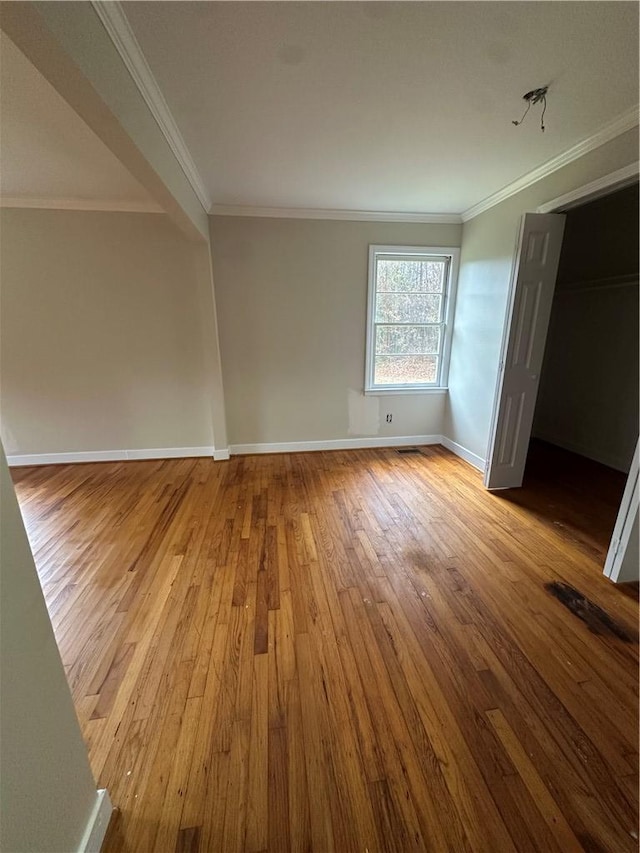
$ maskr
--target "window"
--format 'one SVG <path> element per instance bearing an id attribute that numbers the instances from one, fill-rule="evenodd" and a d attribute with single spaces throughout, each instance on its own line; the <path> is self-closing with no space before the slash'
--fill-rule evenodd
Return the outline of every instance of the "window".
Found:
<path id="1" fill-rule="evenodd" d="M 365 393 L 402 393 L 446 388 L 452 319 L 459 250 L 446 248 L 370 246 Z"/>

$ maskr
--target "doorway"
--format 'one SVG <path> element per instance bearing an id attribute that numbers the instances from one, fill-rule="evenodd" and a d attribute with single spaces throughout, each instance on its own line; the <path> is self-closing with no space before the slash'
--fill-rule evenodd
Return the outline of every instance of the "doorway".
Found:
<path id="1" fill-rule="evenodd" d="M 567 211 L 561 252 L 531 436 L 628 474 L 638 435 L 639 400 L 638 339 L 638 184 Z"/>
<path id="2" fill-rule="evenodd" d="M 638 269 L 638 187 L 637 183 L 567 211 L 563 239 L 523 485 L 527 488 L 553 484 L 559 495 L 555 505 L 564 509 L 557 523 L 571 525 L 576 535 L 585 536 L 597 547 L 610 541 L 638 439 L 639 406 Z M 568 510 L 572 495 L 589 492 L 591 507 L 573 518 Z"/>
<path id="3" fill-rule="evenodd" d="M 600 522 L 599 547 L 610 539 L 638 436 L 638 188 L 636 171 L 632 186 L 626 174 L 623 187 L 603 189 L 606 179 L 544 206 L 544 211 L 563 211 L 564 216 L 527 214 L 523 220 L 520 248 L 514 272 L 509 323 L 503 347 L 502 368 L 497 392 L 485 484 L 490 488 L 532 487 L 532 483 L 551 483 L 569 488 L 569 495 L 544 498 L 556 516 L 558 506 L 567 507 L 571 493 L 604 501 L 590 522 L 586 504 L 576 512 L 589 536 L 596 533 Z M 542 233 L 550 246 L 555 246 L 558 273 L 538 267 L 527 268 L 529 234 Z M 524 324 L 527 291 L 537 288 L 534 318 Z M 526 365 L 518 353 L 524 339 L 520 326 L 526 331 L 527 353 L 536 350 L 541 354 Z M 517 410 L 509 398 L 527 402 Z"/>

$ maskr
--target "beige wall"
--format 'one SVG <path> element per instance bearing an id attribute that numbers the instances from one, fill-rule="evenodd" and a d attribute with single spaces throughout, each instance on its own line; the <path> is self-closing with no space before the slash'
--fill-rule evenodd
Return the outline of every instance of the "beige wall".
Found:
<path id="1" fill-rule="evenodd" d="M 447 399 L 443 431 L 448 438 L 481 457 L 485 458 L 496 384 L 510 278 L 519 223 L 523 212 L 534 212 L 537 206 L 636 161 L 638 157 L 638 133 L 636 128 L 609 142 L 464 224 L 460 272 L 449 381 L 449 395 Z"/>
<path id="2" fill-rule="evenodd" d="M 4 455 L 3 450 L 0 454 L 0 499 L 2 510 L 2 525 L 0 529 L 0 581 L 2 589 L 0 600 L 0 763 L 2 768 L 0 791 L 0 849 L 5 853 L 46 853 L 77 850 L 96 803 L 96 790 L 78 723 Z"/>
<path id="3" fill-rule="evenodd" d="M 7 455 L 65 452 L 213 446 L 210 392 L 207 385 L 201 326 L 202 315 L 195 263 L 195 248 L 164 215 L 4 209 L 0 215 L 1 373 L 2 433 Z"/>
<path id="4" fill-rule="evenodd" d="M 230 445 L 339 439 L 362 437 L 440 434 L 445 395 L 363 396 L 368 254 L 369 243 L 459 247 L 461 226 L 213 216 L 211 220 L 212 251 L 218 310 L 229 439 Z M 388 412 L 394 416 L 391 425 L 384 421 Z"/>

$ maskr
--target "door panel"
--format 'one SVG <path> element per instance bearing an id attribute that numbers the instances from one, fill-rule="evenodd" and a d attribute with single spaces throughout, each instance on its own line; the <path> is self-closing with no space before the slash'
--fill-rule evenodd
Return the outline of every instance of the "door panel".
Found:
<path id="1" fill-rule="evenodd" d="M 512 284 L 509 316 L 502 354 L 485 476 L 485 486 L 490 489 L 513 488 L 522 484 L 549 321 L 566 216 L 559 214 L 526 214 L 523 219 Z"/>
<path id="2" fill-rule="evenodd" d="M 512 466 L 515 462 L 517 447 L 517 438 L 519 434 L 522 421 L 523 410 L 525 402 L 525 393 L 518 394 L 507 393 L 505 399 L 504 414 L 498 441 L 499 451 L 497 459 L 499 465 Z"/>
<path id="3" fill-rule="evenodd" d="M 526 369 L 531 369 L 534 339 L 532 333 L 535 328 L 538 319 L 539 311 L 541 287 L 539 282 L 524 282 L 523 291 L 518 311 L 517 325 L 513 356 L 510 366 L 515 367 L 522 366 Z"/>

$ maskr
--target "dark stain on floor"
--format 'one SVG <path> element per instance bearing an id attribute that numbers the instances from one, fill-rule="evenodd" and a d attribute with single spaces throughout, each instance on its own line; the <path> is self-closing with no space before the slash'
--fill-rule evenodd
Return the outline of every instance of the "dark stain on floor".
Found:
<path id="1" fill-rule="evenodd" d="M 599 635 L 609 633 L 626 642 L 632 642 L 632 638 L 627 631 L 614 620 L 607 612 L 587 598 L 581 593 L 570 585 L 560 582 L 546 583 L 544 588 L 576 616 L 584 622 L 592 633 Z"/>

